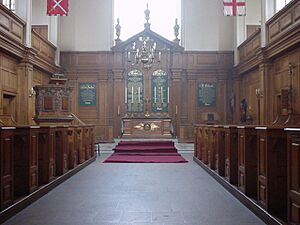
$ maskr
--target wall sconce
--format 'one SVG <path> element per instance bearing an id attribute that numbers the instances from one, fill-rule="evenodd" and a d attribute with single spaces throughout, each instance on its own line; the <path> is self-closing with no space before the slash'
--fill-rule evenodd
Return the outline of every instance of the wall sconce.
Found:
<path id="1" fill-rule="evenodd" d="M 31 97 L 35 96 L 36 94 L 36 92 L 33 87 L 31 88 L 30 88 L 28 96 Z"/>
<path id="2" fill-rule="evenodd" d="M 260 88 L 257 88 L 255 89 L 256 95 L 257 98 L 262 98 L 263 97 L 263 93 Z"/>

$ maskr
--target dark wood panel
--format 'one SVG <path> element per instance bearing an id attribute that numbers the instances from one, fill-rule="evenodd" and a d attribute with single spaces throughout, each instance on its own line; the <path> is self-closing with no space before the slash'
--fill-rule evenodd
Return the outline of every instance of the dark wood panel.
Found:
<path id="1" fill-rule="evenodd" d="M 299 175 L 300 165 L 300 129 L 298 128 L 286 128 L 288 139 L 288 150 L 287 154 L 288 164 L 288 216 L 288 222 L 291 224 L 300 224 L 300 179 Z"/>
<path id="2" fill-rule="evenodd" d="M 256 198 L 257 196 L 257 147 L 256 149 L 257 144 L 257 140 L 256 131 L 254 126 L 238 126 L 238 188 L 249 197 Z"/>
<path id="3" fill-rule="evenodd" d="M 287 139 L 285 134 L 283 128 L 277 127 L 256 127 L 257 131 L 258 165 L 258 200 L 262 207 L 272 214 L 286 221 L 287 211 Z"/>
<path id="4" fill-rule="evenodd" d="M 2 210 L 13 204 L 14 196 L 14 167 L 13 162 L 14 140 L 14 132 L 15 128 L 11 127 L 12 128 L 6 128 L 2 127 L 4 128 L 0 128 L 0 165 L 1 163 L 0 170 L 0 210 Z"/>
<path id="5" fill-rule="evenodd" d="M 225 179 L 227 179 L 231 184 L 236 185 L 237 185 L 238 181 L 238 138 L 237 127 L 232 125 L 233 126 L 224 126 L 225 138 Z"/>

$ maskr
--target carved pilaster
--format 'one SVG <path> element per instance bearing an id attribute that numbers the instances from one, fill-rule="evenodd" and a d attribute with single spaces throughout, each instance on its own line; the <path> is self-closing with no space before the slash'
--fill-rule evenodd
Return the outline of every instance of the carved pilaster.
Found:
<path id="1" fill-rule="evenodd" d="M 19 96 L 18 94 L 18 109 L 17 120 L 18 124 L 24 125 L 31 124 L 35 124 L 32 118 L 33 118 L 35 109 L 34 102 L 34 96 L 30 94 L 33 87 L 33 65 L 27 62 L 23 62 L 18 65 L 17 72 L 18 82 L 18 86 L 17 84 Z"/>
<path id="2" fill-rule="evenodd" d="M 263 63 L 259 65 L 260 85 L 260 93 L 258 93 L 257 97 L 260 98 L 258 102 L 259 102 L 259 119 L 258 123 L 261 124 L 269 124 L 272 122 L 269 113 L 271 109 L 271 105 L 270 102 L 273 95 L 270 91 L 271 91 L 272 81 L 271 71 L 272 69 L 272 64 L 268 63 Z"/>

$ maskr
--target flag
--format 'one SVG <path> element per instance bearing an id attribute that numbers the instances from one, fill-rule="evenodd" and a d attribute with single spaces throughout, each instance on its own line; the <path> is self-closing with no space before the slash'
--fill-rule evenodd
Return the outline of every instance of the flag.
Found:
<path id="1" fill-rule="evenodd" d="M 68 1 L 70 0 L 47 0 L 47 15 L 51 16 L 52 15 L 60 15 L 67 16 L 68 14 L 69 9 L 69 5 Z"/>
<path id="2" fill-rule="evenodd" d="M 246 14 L 246 5 L 245 0 L 223 0 L 224 6 L 224 15 L 229 16 L 245 16 Z"/>

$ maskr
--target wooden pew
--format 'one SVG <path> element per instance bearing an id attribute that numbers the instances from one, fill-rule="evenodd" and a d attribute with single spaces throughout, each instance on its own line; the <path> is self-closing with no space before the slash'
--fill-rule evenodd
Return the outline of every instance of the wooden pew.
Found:
<path id="1" fill-rule="evenodd" d="M 89 132 L 89 138 L 88 136 L 89 142 L 89 148 L 90 152 L 89 154 L 89 158 L 93 157 L 95 153 L 94 149 L 95 143 L 95 135 L 94 130 L 95 132 L 95 127 L 90 125 L 88 126 Z"/>
<path id="2" fill-rule="evenodd" d="M 244 193 L 248 196 L 255 199 L 257 198 L 257 138 L 255 126 L 238 126 L 238 184 L 238 188 Z"/>
<path id="3" fill-rule="evenodd" d="M 195 139 L 194 146 L 194 158 L 195 156 L 198 160 L 199 158 L 199 143 L 200 145 L 199 141 L 200 143 L 199 137 L 200 139 L 199 129 L 199 125 L 195 125 L 194 128 L 194 141 Z"/>
<path id="4" fill-rule="evenodd" d="M 231 125 L 226 125 L 225 127 L 224 125 L 225 139 L 225 179 L 229 181 L 232 185 L 237 185 L 238 177 L 238 152 L 237 148 L 238 144 L 237 131 L 237 126 Z"/>
<path id="5" fill-rule="evenodd" d="M 198 159 L 202 161 L 203 161 L 204 157 L 204 130 L 203 125 L 199 125 L 197 129 L 198 129 L 198 137 L 197 141 L 198 143 L 197 147 L 198 153 Z"/>
<path id="6" fill-rule="evenodd" d="M 208 128 L 208 143 L 209 147 L 208 162 L 208 166 L 213 170 L 215 170 L 216 166 L 215 167 L 216 161 L 216 154 L 215 156 L 216 148 L 216 137 L 217 133 L 215 127 L 210 125 Z"/>
<path id="7" fill-rule="evenodd" d="M 224 177 L 225 175 L 225 135 L 224 126 L 222 125 L 216 125 L 214 126 L 216 133 L 216 137 L 215 135 L 216 141 L 215 160 L 215 169 L 216 171 L 219 175 Z"/>
<path id="8" fill-rule="evenodd" d="M 56 175 L 59 176 L 67 172 L 68 170 L 68 150 L 67 146 L 68 142 L 68 126 L 57 126 L 56 130 L 55 131 L 55 147 L 56 171 Z"/>
<path id="9" fill-rule="evenodd" d="M 300 169 L 300 127 L 295 128 L 284 128 L 287 133 L 288 151 L 287 149 L 288 172 L 288 184 L 287 191 L 288 197 L 287 195 L 288 203 L 287 201 L 288 207 L 288 214 L 287 219 L 289 224 L 300 224 L 300 179 L 299 175 Z"/>
<path id="10" fill-rule="evenodd" d="M 14 150 L 13 154 L 14 160 L 13 159 L 14 175 L 14 195 L 15 199 L 29 194 L 38 189 L 39 184 L 38 179 L 38 162 L 39 142 L 38 137 L 39 139 L 39 126 L 21 126 L 16 129 L 14 137 Z"/>
<path id="11" fill-rule="evenodd" d="M 45 184 L 50 182 L 55 179 L 56 174 L 55 155 L 55 142 L 56 144 L 55 136 L 56 126 L 44 126 L 39 129 L 39 153 L 38 151 L 39 158 L 38 165 L 39 171 L 39 185 Z"/>
<path id="12" fill-rule="evenodd" d="M 67 149 L 68 155 L 68 161 L 69 169 L 75 168 L 78 164 L 78 155 L 76 146 L 75 133 L 75 128 L 74 126 L 70 126 L 69 128 L 68 126 L 68 146 L 67 144 L 68 151 Z"/>
<path id="13" fill-rule="evenodd" d="M 90 142 L 89 135 L 90 133 L 89 128 L 88 126 L 84 126 L 82 127 L 83 131 L 83 149 L 84 159 L 87 160 L 91 157 L 90 148 Z"/>
<path id="14" fill-rule="evenodd" d="M 257 141 L 258 163 L 258 188 L 257 192 L 258 198 L 257 197 L 258 203 L 270 213 L 279 218 L 286 221 L 287 209 L 287 138 L 285 133 L 283 127 L 275 127 L 270 126 L 268 127 L 256 127 L 257 133 Z"/>
<path id="15" fill-rule="evenodd" d="M 203 143 L 202 148 L 203 146 L 202 151 L 202 159 L 203 163 L 208 164 L 209 160 L 209 153 L 210 149 L 209 142 L 209 129 L 207 125 L 203 125 L 202 130 L 202 137 Z"/>
<path id="16" fill-rule="evenodd" d="M 76 126 L 75 129 L 75 141 L 76 139 L 75 146 L 77 152 L 78 162 L 78 163 L 82 164 L 85 160 L 85 154 L 83 148 L 83 131 L 82 126 Z"/>
<path id="17" fill-rule="evenodd" d="M 14 196 L 14 172 L 13 162 L 14 140 L 14 132 L 16 128 L 14 127 L 0 127 L 0 211 L 8 207 L 12 204 L 13 204 Z"/>

